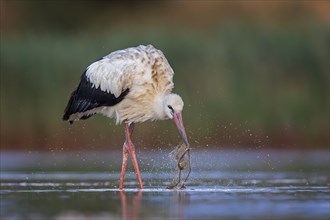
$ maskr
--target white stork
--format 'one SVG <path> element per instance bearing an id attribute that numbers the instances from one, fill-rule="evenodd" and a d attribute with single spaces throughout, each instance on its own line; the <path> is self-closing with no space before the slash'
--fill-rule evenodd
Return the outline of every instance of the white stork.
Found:
<path id="1" fill-rule="evenodd" d="M 68 103 L 63 116 L 63 120 L 67 120 L 72 123 L 81 119 L 86 119 L 97 113 L 99 113 L 111 118 L 115 119 L 117 124 L 124 122 L 126 140 L 123 146 L 123 156 L 121 176 L 119 188 L 123 188 L 128 155 L 130 155 L 133 163 L 139 185 L 142 190 L 143 186 L 137 161 L 135 152 L 135 148 L 131 140 L 131 136 L 133 132 L 134 123 L 150 120 L 158 120 L 173 119 L 185 144 L 189 145 L 183 123 L 181 114 L 184 103 L 179 95 L 171 93 L 174 85 L 172 80 L 174 73 L 163 53 L 155 48 L 151 45 L 145 46 L 142 45 L 113 52 L 90 65 L 81 76 L 81 80 L 78 86 L 73 92 Z"/>

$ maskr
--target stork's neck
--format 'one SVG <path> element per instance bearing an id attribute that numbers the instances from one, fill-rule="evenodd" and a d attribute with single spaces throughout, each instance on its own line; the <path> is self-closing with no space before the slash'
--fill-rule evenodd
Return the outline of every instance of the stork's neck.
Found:
<path id="1" fill-rule="evenodd" d="M 154 111 L 155 117 L 156 118 L 159 120 L 163 120 L 168 118 L 167 117 L 164 111 L 164 101 L 165 95 L 163 94 L 157 94 L 159 95 L 155 96 L 153 104 Z"/>

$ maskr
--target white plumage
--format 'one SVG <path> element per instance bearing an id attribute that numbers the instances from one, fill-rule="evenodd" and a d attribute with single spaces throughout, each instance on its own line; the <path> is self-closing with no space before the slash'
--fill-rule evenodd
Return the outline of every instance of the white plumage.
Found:
<path id="1" fill-rule="evenodd" d="M 134 147 L 130 139 L 133 130 L 130 126 L 137 122 L 143 122 L 147 120 L 156 120 L 173 119 L 179 130 L 181 136 L 186 144 L 188 143 L 182 120 L 181 113 L 184 105 L 181 96 L 171 93 L 174 86 L 172 79 L 173 79 L 174 72 L 162 52 L 151 45 L 145 46 L 141 46 L 129 48 L 113 52 L 88 66 L 86 70 L 82 75 L 80 83 L 77 88 L 72 94 L 64 114 L 63 119 L 72 122 L 82 119 L 86 119 L 97 113 L 113 118 L 119 123 L 125 122 L 126 141 L 124 145 L 124 154 L 122 175 L 120 187 L 122 188 L 124 175 L 126 167 L 125 152 L 131 154 L 136 172 L 137 173 L 140 186 L 142 189 L 142 181 L 140 180 L 138 168 L 134 161 L 135 156 Z"/>

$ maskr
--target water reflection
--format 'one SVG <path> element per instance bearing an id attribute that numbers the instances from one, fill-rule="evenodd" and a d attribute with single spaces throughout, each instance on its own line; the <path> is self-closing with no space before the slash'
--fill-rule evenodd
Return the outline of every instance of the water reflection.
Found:
<path id="1" fill-rule="evenodd" d="M 316 153 L 307 152 L 303 153 L 273 152 L 269 163 L 273 166 L 266 166 L 259 152 L 237 155 L 237 151 L 231 154 L 222 152 L 200 153 L 198 157 L 194 159 L 194 170 L 185 190 L 175 190 L 165 189 L 171 180 L 162 167 L 145 168 L 144 174 L 145 188 L 141 190 L 136 189 L 138 185 L 133 174 L 127 177 L 126 187 L 122 192 L 117 188 L 120 172 L 109 175 L 109 171 L 96 170 L 81 172 L 82 167 L 88 167 L 86 162 L 76 171 L 72 170 L 66 171 L 58 168 L 54 171 L 51 166 L 42 166 L 44 170 L 39 170 L 34 164 L 47 157 L 41 157 L 22 159 L 14 154 L 7 155 L 2 153 L 0 181 L 0 219 L 7 219 L 154 219 L 267 219 L 270 215 L 276 219 L 328 219 L 330 207 L 329 186 L 330 181 L 329 170 L 329 151 Z M 61 164 L 60 159 L 56 157 L 55 164 Z M 230 164 L 228 170 L 221 162 Z M 161 154 L 150 158 L 161 158 Z"/>
<path id="2" fill-rule="evenodd" d="M 174 214 L 173 219 L 182 219 L 186 218 L 185 213 L 185 209 L 186 205 L 189 205 L 188 198 L 190 197 L 185 192 L 177 191 L 175 192 L 173 192 L 172 200 L 171 205 L 172 203 L 172 207 L 170 209 L 173 213 L 171 214 Z"/>
<path id="3" fill-rule="evenodd" d="M 121 202 L 122 218 L 123 220 L 130 219 L 139 219 L 140 208 L 140 204 L 142 197 L 142 191 L 138 191 L 133 197 L 134 198 L 128 198 L 130 199 L 127 203 L 127 197 L 125 191 L 120 191 L 119 196 L 120 194 Z"/>
<path id="4" fill-rule="evenodd" d="M 174 191 L 163 191 L 162 196 L 158 196 L 160 192 L 151 192 L 147 189 L 146 193 L 140 190 L 136 192 L 132 192 L 119 191 L 118 195 L 121 201 L 121 217 L 123 220 L 130 219 L 139 219 L 147 217 L 151 217 L 160 216 L 172 219 L 187 219 L 185 207 L 189 206 L 190 202 L 190 197 L 189 192 L 172 190 Z M 143 193 L 146 195 L 143 198 Z"/>

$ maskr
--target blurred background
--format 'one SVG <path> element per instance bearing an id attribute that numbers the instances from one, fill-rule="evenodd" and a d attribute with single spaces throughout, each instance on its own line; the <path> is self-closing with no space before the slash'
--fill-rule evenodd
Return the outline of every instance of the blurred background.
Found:
<path id="1" fill-rule="evenodd" d="M 138 2 L 112 1 L 35 1 L 1 0 L 1 101 L 0 105 L 1 127 L 1 150 L 85 150 L 120 149 L 124 139 L 123 126 L 116 126 L 114 120 L 99 116 L 70 125 L 61 119 L 70 94 L 78 84 L 81 75 L 87 66 L 99 58 L 115 50 L 143 44 L 151 44 L 163 51 L 175 72 L 174 80 L 175 84 L 174 92 L 180 94 L 185 102 L 183 115 L 186 128 L 193 148 L 249 148 L 312 149 L 329 148 L 329 1 L 323 1 L 154 1 Z M 171 121 L 139 123 L 133 137 L 137 148 L 147 149 L 172 147 L 179 142 L 178 132 Z"/>

